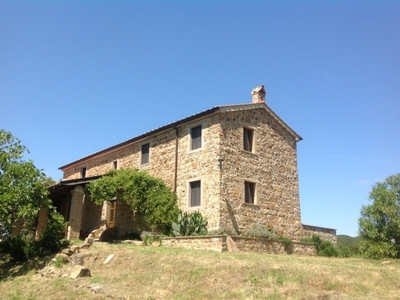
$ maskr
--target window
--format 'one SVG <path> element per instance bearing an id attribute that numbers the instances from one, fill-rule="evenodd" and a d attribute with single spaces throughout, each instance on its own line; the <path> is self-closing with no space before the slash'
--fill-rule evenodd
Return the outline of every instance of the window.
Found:
<path id="1" fill-rule="evenodd" d="M 245 203 L 249 203 L 254 204 L 255 202 L 255 183 L 251 182 L 245 181 Z"/>
<path id="2" fill-rule="evenodd" d="M 149 154 L 150 144 L 148 143 L 141 145 L 141 164 L 145 164 L 149 163 Z"/>
<path id="3" fill-rule="evenodd" d="M 81 170 L 81 178 L 85 178 L 86 176 L 86 167 L 82 167 Z"/>
<path id="4" fill-rule="evenodd" d="M 250 152 L 253 152 L 253 144 L 254 130 L 247 128 L 243 128 L 243 149 Z"/>
<path id="5" fill-rule="evenodd" d="M 108 227 L 111 228 L 115 227 L 116 211 L 116 200 L 112 200 L 110 201 L 109 212 L 109 218 Z"/>
<path id="6" fill-rule="evenodd" d="M 118 163 L 116 159 L 114 162 L 113 160 L 112 166 L 114 170 L 117 170 L 118 168 Z"/>
<path id="7" fill-rule="evenodd" d="M 198 149 L 202 147 L 202 127 L 200 124 L 199 126 L 193 127 L 190 130 L 190 150 L 193 150 Z"/>
<path id="8" fill-rule="evenodd" d="M 189 183 L 190 192 L 189 195 L 189 206 L 192 207 L 196 207 L 201 205 L 201 182 L 199 179 L 198 181 L 194 181 Z"/>

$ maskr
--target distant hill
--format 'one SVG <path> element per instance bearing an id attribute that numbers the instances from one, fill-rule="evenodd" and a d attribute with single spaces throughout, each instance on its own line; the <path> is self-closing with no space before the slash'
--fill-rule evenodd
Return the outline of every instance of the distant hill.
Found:
<path id="1" fill-rule="evenodd" d="M 361 239 L 358 235 L 357 237 L 353 237 L 346 235 L 337 235 L 337 243 L 345 246 L 349 246 L 353 244 L 355 242 Z"/>

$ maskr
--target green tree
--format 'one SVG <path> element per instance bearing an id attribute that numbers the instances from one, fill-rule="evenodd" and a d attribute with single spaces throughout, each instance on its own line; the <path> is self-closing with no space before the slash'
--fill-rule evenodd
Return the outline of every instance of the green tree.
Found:
<path id="1" fill-rule="evenodd" d="M 0 231 L 0 235 L 9 234 L 12 230 L 15 221 L 20 220 L 24 220 L 25 229 L 30 230 L 34 224 L 39 212 L 40 208 L 49 208 L 51 203 L 48 197 L 48 192 L 46 184 L 47 179 L 43 172 L 36 167 L 31 160 L 23 160 L 23 155 L 27 152 L 27 148 L 21 144 L 20 140 L 13 136 L 11 133 L 4 130 L 0 130 Z"/>
<path id="2" fill-rule="evenodd" d="M 361 212 L 361 216 L 359 219 L 359 233 L 363 240 L 360 246 L 361 253 L 368 257 L 379 259 L 387 257 L 390 258 L 400 258 L 400 174 L 390 176 L 383 182 L 379 182 L 374 185 L 370 193 L 369 198 L 373 202 L 371 205 L 363 206 Z"/>
<path id="3" fill-rule="evenodd" d="M 147 172 L 130 169 L 111 170 L 101 178 L 89 184 L 87 188 L 91 198 L 95 203 L 100 204 L 104 201 L 116 198 L 128 204 L 132 209 L 135 217 L 142 222 L 144 226 L 149 228 L 153 231 L 158 231 L 166 234 L 170 234 L 172 229 L 172 221 L 176 220 L 179 211 L 175 194 L 165 185 L 163 181 L 151 176 Z"/>

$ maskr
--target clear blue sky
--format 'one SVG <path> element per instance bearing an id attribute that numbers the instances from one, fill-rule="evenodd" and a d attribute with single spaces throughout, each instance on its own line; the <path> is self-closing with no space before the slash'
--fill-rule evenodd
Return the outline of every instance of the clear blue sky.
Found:
<path id="1" fill-rule="evenodd" d="M 336 228 L 338 234 L 357 235 L 358 219 L 362 205 L 369 204 L 368 195 L 374 183 L 400 171 L 400 1 L 7 1 L 0 0 L 0 128 L 10 131 L 30 149 L 29 158 L 50 177 L 59 180 L 62 176 L 58 167 L 163 125 L 217 105 L 251 102 L 250 91 L 257 85 L 264 84 L 267 91 L 267 104 L 304 139 L 298 145 L 298 158 L 302 220 L 305 224 Z"/>

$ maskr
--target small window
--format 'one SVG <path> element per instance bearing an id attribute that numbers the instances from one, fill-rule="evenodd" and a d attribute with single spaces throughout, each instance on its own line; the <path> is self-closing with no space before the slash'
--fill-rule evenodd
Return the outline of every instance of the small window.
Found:
<path id="1" fill-rule="evenodd" d="M 141 145 L 141 164 L 145 164 L 149 163 L 149 154 L 150 144 L 148 143 Z"/>
<path id="2" fill-rule="evenodd" d="M 82 167 L 81 170 L 81 178 L 85 178 L 86 176 L 86 167 Z"/>
<path id="3" fill-rule="evenodd" d="M 255 186 L 256 184 L 252 182 L 245 181 L 245 203 L 249 203 L 254 204 L 255 202 Z"/>
<path id="4" fill-rule="evenodd" d="M 114 170 L 117 170 L 118 168 L 118 163 L 116 159 L 114 162 L 113 160 L 112 166 Z"/>
<path id="5" fill-rule="evenodd" d="M 202 147 L 202 126 L 200 125 L 190 129 L 190 150 L 193 150 L 198 149 Z"/>
<path id="6" fill-rule="evenodd" d="M 253 152 L 253 144 L 254 130 L 247 128 L 243 128 L 243 149 L 250 152 Z"/>
<path id="7" fill-rule="evenodd" d="M 201 205 L 201 180 L 197 181 L 190 182 L 189 187 L 190 187 L 189 200 L 189 206 L 192 207 L 196 207 Z"/>

